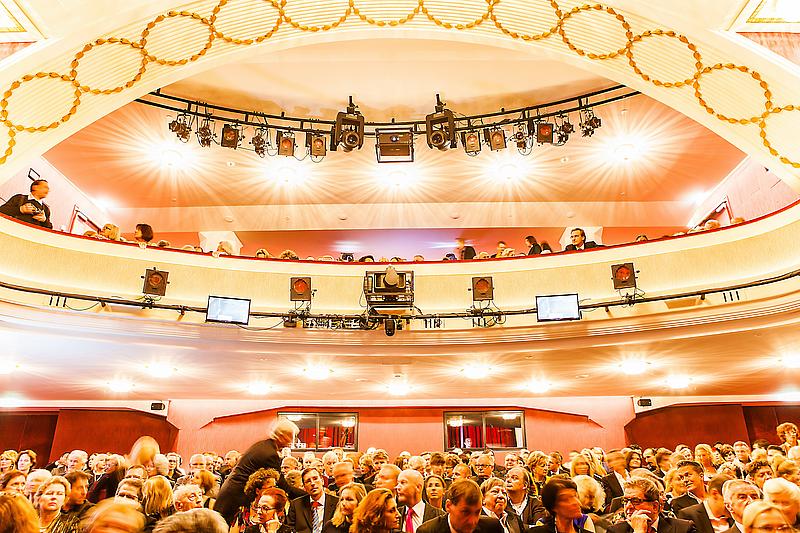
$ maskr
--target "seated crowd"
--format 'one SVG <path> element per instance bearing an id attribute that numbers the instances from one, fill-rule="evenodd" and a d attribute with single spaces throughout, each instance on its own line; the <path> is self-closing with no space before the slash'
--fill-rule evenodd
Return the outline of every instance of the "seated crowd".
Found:
<path id="1" fill-rule="evenodd" d="M 0 533 L 135 533 L 140 532 L 365 533 L 792 533 L 800 526 L 800 451 L 797 425 L 783 422 L 776 430 L 783 443 L 771 446 L 767 441 L 704 444 L 642 449 L 637 445 L 606 451 L 598 447 L 570 451 L 566 463 L 561 453 L 521 450 L 506 453 L 500 465 L 491 450 L 403 452 L 392 460 L 386 450 L 370 448 L 363 453 L 334 448 L 320 456 L 310 451 L 296 456 L 288 447 L 297 437 L 297 426 L 286 420 L 276 422 L 269 439 L 255 443 L 243 454 L 233 450 L 222 456 L 210 452 L 192 454 L 185 469 L 177 452 L 162 454 L 152 437 L 139 438 L 128 455 L 74 450 L 40 469 L 35 452 L 6 450 L 0 457 Z"/>
<path id="2" fill-rule="evenodd" d="M 215 250 L 206 251 L 200 245 L 187 244 L 177 248 L 165 239 L 156 240 L 153 228 L 148 224 L 142 223 L 136 225 L 132 240 L 128 241 L 122 237 L 120 228 L 116 224 L 107 223 L 98 231 L 89 230 L 83 236 L 104 240 L 138 243 L 142 247 L 155 247 L 210 254 L 215 256 L 226 255 L 234 255 L 234 245 L 228 241 L 221 241 Z M 50 209 L 43 201 L 49 191 L 48 181 L 39 179 L 32 182 L 29 195 L 19 194 L 12 196 L 0 209 L 1 213 L 27 223 L 52 229 L 50 218 Z M 546 241 L 539 242 L 532 234 L 524 237 L 524 248 L 518 251 L 500 240 L 494 253 L 483 251 L 478 252 L 462 238 L 457 239 L 454 251 L 446 254 L 441 260 L 446 261 L 515 257 L 559 253 Z M 342 254 L 338 256 L 328 255 L 317 257 L 309 256 L 304 259 L 308 261 L 383 262 L 409 262 L 408 258 L 394 257 L 381 257 L 377 260 L 374 255 L 364 255 L 356 259 L 352 254 Z M 573 228 L 570 233 L 570 243 L 562 251 L 577 251 L 605 246 L 587 239 L 585 231 L 580 228 Z M 695 227 L 669 235 L 663 235 L 659 239 L 717 229 L 721 227 L 720 222 L 712 218 L 704 221 Z M 295 250 L 287 249 L 274 256 L 264 248 L 259 248 L 253 257 L 300 260 L 301 258 Z M 635 242 L 649 241 L 647 235 L 641 234 L 635 237 Z M 742 217 L 736 217 L 731 220 L 731 225 L 739 224 L 745 221 Z M 409 261 L 417 262 L 426 260 L 423 256 L 418 254 Z"/>

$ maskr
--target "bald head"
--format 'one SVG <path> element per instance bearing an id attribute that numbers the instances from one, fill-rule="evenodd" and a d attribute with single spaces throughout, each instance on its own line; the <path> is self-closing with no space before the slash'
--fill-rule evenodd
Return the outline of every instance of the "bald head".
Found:
<path id="1" fill-rule="evenodd" d="M 400 468 L 393 464 L 387 463 L 382 466 L 375 478 L 373 485 L 376 488 L 385 488 L 390 490 L 393 494 L 396 493 L 396 489 L 399 475 L 401 472 Z"/>
<path id="2" fill-rule="evenodd" d="M 408 507 L 412 507 L 418 503 L 422 497 L 424 479 L 422 475 L 419 471 L 412 469 L 408 469 L 401 472 L 398 476 L 396 489 L 398 502 L 403 504 Z"/>

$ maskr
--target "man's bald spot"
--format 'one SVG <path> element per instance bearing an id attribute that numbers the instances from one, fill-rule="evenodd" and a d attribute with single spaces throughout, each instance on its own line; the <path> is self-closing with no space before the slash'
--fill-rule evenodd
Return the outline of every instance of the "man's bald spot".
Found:
<path id="1" fill-rule="evenodd" d="M 421 491 L 425 480 L 422 475 L 418 470 L 408 469 L 401 472 L 398 477 L 398 480 L 402 478 L 419 488 Z"/>

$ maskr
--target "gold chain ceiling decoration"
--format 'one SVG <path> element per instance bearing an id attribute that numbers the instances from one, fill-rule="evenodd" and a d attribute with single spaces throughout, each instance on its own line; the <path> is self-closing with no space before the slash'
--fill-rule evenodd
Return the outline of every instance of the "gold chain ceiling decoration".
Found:
<path id="1" fill-rule="evenodd" d="M 301 25 L 288 15 L 285 8 L 289 0 L 261 0 L 274 8 L 276 16 L 274 24 L 269 31 L 255 38 L 239 39 L 224 34 L 215 24 L 230 0 L 219 0 L 207 18 L 190 11 L 170 11 L 157 17 L 145 26 L 138 41 L 121 38 L 101 38 L 86 44 L 74 57 L 66 74 L 55 72 L 40 72 L 26 75 L 11 84 L 4 92 L 0 101 L 0 120 L 7 127 L 9 137 L 5 152 L 0 158 L 0 164 L 4 164 L 13 152 L 18 132 L 38 133 L 59 127 L 77 113 L 83 94 L 108 95 L 121 92 L 134 86 L 142 79 L 150 63 L 168 66 L 181 66 L 198 60 L 209 52 L 217 39 L 238 46 L 248 46 L 264 42 L 272 37 L 284 23 L 302 32 L 327 32 L 335 29 L 354 15 L 364 23 L 377 27 L 398 27 L 422 16 L 439 27 L 464 31 L 489 22 L 509 38 L 526 42 L 560 38 L 573 53 L 591 60 L 601 61 L 625 57 L 630 68 L 645 81 L 662 88 L 692 87 L 697 103 L 716 118 L 734 125 L 757 124 L 763 145 L 784 164 L 800 169 L 800 161 L 795 161 L 781 154 L 773 147 L 768 135 L 768 120 L 771 116 L 800 109 L 800 105 L 775 105 L 769 83 L 756 71 L 744 66 L 731 63 L 704 64 L 701 52 L 688 38 L 670 30 L 654 29 L 635 34 L 625 16 L 611 7 L 598 3 L 581 5 L 564 12 L 556 0 L 549 0 L 556 23 L 546 31 L 536 34 L 523 34 L 507 29 L 497 15 L 494 8 L 503 0 L 485 0 L 486 12 L 469 23 L 449 23 L 431 13 L 426 5 L 426 0 L 419 0 L 413 10 L 405 16 L 394 20 L 377 20 L 364 14 L 352 0 L 339 18 L 325 25 Z M 69 84 L 73 88 L 74 99 L 67 113 L 48 124 L 38 125 L 18 124 L 9 119 L 9 100 L 16 91 L 33 79 L 49 78 Z M 758 82 L 763 91 L 763 113 L 750 117 L 730 117 L 717 111 L 708 103 L 701 90 L 701 79 L 711 73 L 725 70 L 745 73 Z M 98 88 L 80 84 L 78 73 L 81 60 L 92 49 L 105 46 L 121 46 L 133 48 L 141 55 L 141 63 L 135 75 L 124 84 L 111 88 Z M 667 81 L 654 78 L 642 70 L 636 61 L 634 52 L 636 44 L 655 37 L 676 39 L 690 50 L 695 62 L 693 75 L 683 80 Z M 188 18 L 207 28 L 208 36 L 203 47 L 188 57 L 176 60 L 162 59 L 147 51 L 149 33 L 162 22 L 175 17 Z M 581 12 L 605 12 L 619 22 L 625 33 L 626 44 L 617 50 L 600 54 L 588 52 L 572 43 L 565 24 Z"/>

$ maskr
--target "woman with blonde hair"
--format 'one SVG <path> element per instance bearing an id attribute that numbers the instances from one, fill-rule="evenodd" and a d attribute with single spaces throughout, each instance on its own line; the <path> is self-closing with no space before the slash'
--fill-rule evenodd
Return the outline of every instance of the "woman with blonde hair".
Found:
<path id="1" fill-rule="evenodd" d="M 701 464 L 705 473 L 705 481 L 708 481 L 717 474 L 717 469 L 713 462 L 713 453 L 710 445 L 701 443 L 701 444 L 696 445 L 694 457 L 696 462 Z"/>
<path id="2" fill-rule="evenodd" d="M 158 475 L 148 479 L 143 485 L 142 500 L 143 511 L 149 521 L 157 522 L 175 513 L 173 492 L 172 488 L 168 480 L 162 476 Z"/>
<path id="3" fill-rule="evenodd" d="M 18 457 L 18 453 L 14 450 L 5 450 L 0 456 L 0 475 L 1 475 L 14 469 Z"/>
<path id="4" fill-rule="evenodd" d="M 39 521 L 35 511 L 31 504 L 23 495 L 15 493 L 4 493 L 0 492 L 0 533 L 39 533 L 40 527 Z"/>
<path id="5" fill-rule="evenodd" d="M 600 479 L 607 474 L 607 473 L 601 462 L 598 460 L 595 454 L 592 450 L 588 448 L 581 449 L 581 454 L 590 464 L 592 468 L 595 479 Z"/>
<path id="6" fill-rule="evenodd" d="M 532 486 L 535 490 L 534 494 L 539 495 L 549 478 L 549 456 L 541 451 L 534 451 L 529 456 L 527 466 L 532 475 L 533 482 Z"/>
<path id="7" fill-rule="evenodd" d="M 40 530 L 44 533 L 68 533 L 76 530 L 78 515 L 70 515 L 60 512 L 71 489 L 70 483 L 63 476 L 53 476 L 42 484 L 39 488 L 36 495 L 38 502 L 38 511 L 40 523 Z"/>
<path id="8" fill-rule="evenodd" d="M 333 517 L 324 524 L 322 531 L 324 533 L 348 533 L 352 524 L 354 512 L 357 507 L 366 495 L 366 491 L 362 484 L 354 483 L 349 483 L 340 488 L 338 492 L 339 498 L 339 502 L 335 510 Z"/>
<path id="9" fill-rule="evenodd" d="M 114 241 L 121 241 L 120 235 L 120 231 L 119 227 L 110 223 L 108 223 L 103 226 L 97 237 L 101 238 Z"/>
<path id="10" fill-rule="evenodd" d="M 200 487 L 203 493 L 203 502 L 202 507 L 206 508 L 213 509 L 217 490 L 216 480 L 213 474 L 207 470 L 200 470 L 194 473 L 192 483 Z"/>
<path id="11" fill-rule="evenodd" d="M 102 501 L 97 505 L 88 510 L 86 516 L 80 524 L 82 533 L 103 533 L 111 531 L 118 533 L 138 533 L 142 531 L 145 525 L 144 516 L 138 511 L 136 506 L 110 498 Z"/>
<path id="12" fill-rule="evenodd" d="M 769 502 L 756 500 L 750 503 L 744 508 L 742 523 L 744 529 L 744 533 L 762 533 L 766 531 L 774 533 L 791 533 L 793 529 L 791 524 L 789 524 L 780 508 Z"/>
<path id="13" fill-rule="evenodd" d="M 19 454 L 16 463 L 16 469 L 20 471 L 27 476 L 34 468 L 35 470 L 37 455 L 34 451 L 30 450 L 22 450 Z"/>
<path id="14" fill-rule="evenodd" d="M 353 515 L 353 522 L 350 529 L 350 533 L 388 533 L 400 527 L 400 517 L 395 500 L 391 491 L 387 489 L 379 488 L 371 491 L 360 503 L 356 508 Z"/>

